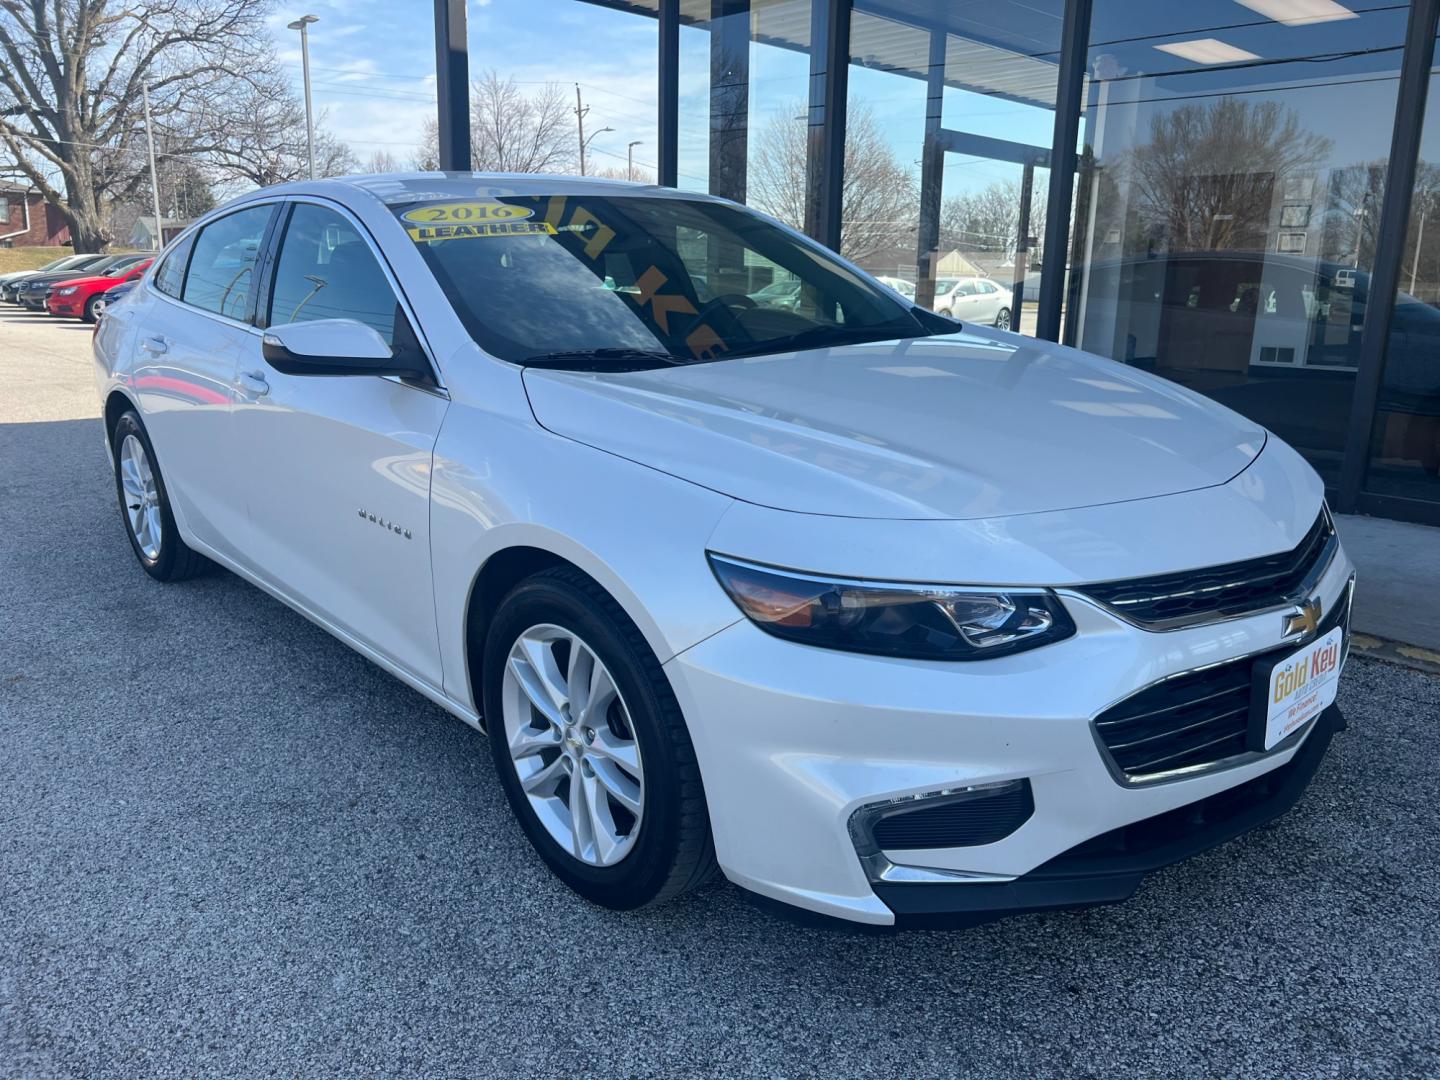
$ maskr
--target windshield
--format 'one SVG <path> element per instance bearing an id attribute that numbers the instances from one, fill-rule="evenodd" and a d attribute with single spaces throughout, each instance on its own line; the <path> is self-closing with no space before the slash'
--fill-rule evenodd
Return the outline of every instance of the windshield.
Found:
<path id="1" fill-rule="evenodd" d="M 416 201 L 392 207 L 470 333 L 486 351 L 511 362 L 581 369 L 631 369 L 955 331 L 957 325 L 908 306 L 823 252 L 753 213 L 724 204 L 667 197 L 588 195 Z"/>

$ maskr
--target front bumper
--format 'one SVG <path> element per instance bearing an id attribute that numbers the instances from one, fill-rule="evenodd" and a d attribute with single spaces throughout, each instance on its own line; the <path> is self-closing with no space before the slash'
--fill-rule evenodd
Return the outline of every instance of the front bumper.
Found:
<path id="1" fill-rule="evenodd" d="M 67 298 L 61 299 L 52 297 L 46 301 L 46 307 L 51 315 L 63 317 L 80 317 L 82 313 L 83 303 L 74 301 Z"/>
<path id="2" fill-rule="evenodd" d="M 1052 646 L 971 665 L 918 662 L 826 651 L 775 639 L 743 620 L 682 653 L 665 665 L 690 727 L 709 801 L 717 857 L 728 878 L 755 894 L 810 912 L 878 926 L 971 922 L 1037 908 L 1109 902 L 1127 897 L 1149 870 L 1215 844 L 1282 812 L 1304 787 L 1340 720 L 1333 712 L 1273 750 L 1223 767 L 1137 784 L 1117 778 L 1095 736 L 1092 721 L 1112 705 L 1171 675 L 1273 650 L 1284 643 L 1280 616 L 1273 612 L 1166 632 L 1143 631 L 1076 595 L 1065 595 L 1078 634 Z M 1033 795 L 1033 813 L 1008 836 L 978 845 L 881 851 L 882 858 L 906 873 L 880 877 L 849 829 L 856 811 L 883 801 L 1023 780 Z M 1148 849 L 1147 862 L 1083 864 L 1075 860 L 1101 837 L 1189 808 L 1273 774 L 1288 778 L 1261 810 Z M 1342 549 L 1337 552 L 1315 589 L 1327 613 L 1345 602 L 1354 569 Z"/>
<path id="3" fill-rule="evenodd" d="M 972 926 L 1009 915 L 1120 902 L 1132 896 L 1146 875 L 1218 846 L 1283 815 L 1299 800 L 1324 758 L 1334 734 L 1347 727 L 1339 707 L 1332 706 L 1317 718 L 1308 737 L 1285 765 L 1206 799 L 1109 832 L 1086 842 L 1010 882 L 968 884 L 874 885 L 878 897 L 895 912 L 897 928 L 951 928 Z"/>

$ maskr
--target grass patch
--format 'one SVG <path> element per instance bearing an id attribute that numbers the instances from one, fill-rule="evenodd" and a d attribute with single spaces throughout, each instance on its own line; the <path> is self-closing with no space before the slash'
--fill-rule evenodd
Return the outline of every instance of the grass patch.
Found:
<path id="1" fill-rule="evenodd" d="M 0 274 L 35 269 L 55 260 L 73 253 L 70 248 L 58 246 L 23 246 L 11 248 L 0 247 Z"/>

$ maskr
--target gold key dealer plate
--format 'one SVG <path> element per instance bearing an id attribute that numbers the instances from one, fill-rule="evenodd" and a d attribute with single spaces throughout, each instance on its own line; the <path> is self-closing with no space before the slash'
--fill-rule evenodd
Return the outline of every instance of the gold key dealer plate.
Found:
<path id="1" fill-rule="evenodd" d="M 1251 746 L 1268 751 L 1305 725 L 1334 703 L 1338 689 L 1338 680 L 1344 649 L 1344 626 L 1338 626 L 1314 641 L 1277 660 L 1262 661 L 1256 665 L 1254 676 L 1254 699 Z"/>

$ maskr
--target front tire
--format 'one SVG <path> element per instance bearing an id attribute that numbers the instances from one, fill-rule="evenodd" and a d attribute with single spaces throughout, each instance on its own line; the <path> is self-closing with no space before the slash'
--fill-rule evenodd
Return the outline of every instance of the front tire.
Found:
<path id="1" fill-rule="evenodd" d="M 559 878 L 589 901 L 618 911 L 657 905 L 708 880 L 716 871 L 708 814 L 692 743 L 669 683 L 643 636 L 613 598 L 576 568 L 558 566 L 523 581 L 499 604 L 484 645 L 484 709 L 493 757 L 506 795 L 531 845 Z"/>
<path id="2" fill-rule="evenodd" d="M 1011 329 L 1011 311 L 1007 308 L 1002 308 L 997 314 L 994 324 L 996 328 L 1007 330 Z"/>
<path id="3" fill-rule="evenodd" d="M 117 495 L 122 516 L 133 551 L 145 572 L 155 579 L 167 582 L 183 580 L 206 570 L 211 564 L 183 542 L 176 526 L 168 494 L 148 434 L 136 413 L 128 410 L 116 423 L 111 442 Z"/>
<path id="4" fill-rule="evenodd" d="M 97 295 L 87 298 L 80 321 L 87 323 L 95 323 L 98 317 L 97 308 L 97 303 L 101 298 Z"/>

